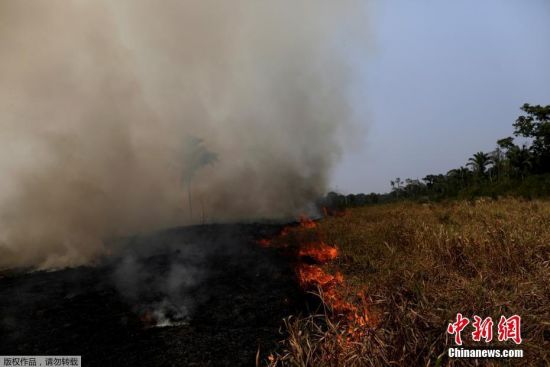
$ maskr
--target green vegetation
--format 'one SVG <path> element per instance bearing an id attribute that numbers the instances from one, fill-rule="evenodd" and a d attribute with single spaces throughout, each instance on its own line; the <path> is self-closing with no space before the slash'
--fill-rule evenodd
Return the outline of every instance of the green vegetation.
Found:
<path id="1" fill-rule="evenodd" d="M 491 152 L 478 152 L 468 159 L 466 165 L 449 171 L 445 174 L 429 174 L 421 180 L 415 179 L 402 180 L 398 178 L 391 181 L 392 192 L 385 194 L 372 194 L 342 195 L 332 192 L 320 201 L 320 205 L 331 208 L 341 208 L 395 201 L 404 199 L 422 201 L 436 201 L 446 199 L 469 199 L 477 197 L 519 196 L 527 198 L 550 197 L 550 105 L 545 106 L 524 104 L 520 109 L 525 113 L 518 117 L 514 125 L 513 135 L 526 141 L 520 145 L 515 144 L 513 136 L 498 140 L 496 148 Z"/>

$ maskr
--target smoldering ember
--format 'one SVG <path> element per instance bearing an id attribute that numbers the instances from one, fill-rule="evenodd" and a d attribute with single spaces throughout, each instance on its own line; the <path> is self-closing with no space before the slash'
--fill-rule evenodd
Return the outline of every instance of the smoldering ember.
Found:
<path id="1" fill-rule="evenodd" d="M 265 1 L 153 0 L 1 0 L 0 5 L 0 366 L 445 366 L 550 365 L 550 84 L 550 45 L 542 35 L 550 34 L 550 6 L 543 1 L 525 2 L 472 1 L 448 2 L 289 0 Z"/>

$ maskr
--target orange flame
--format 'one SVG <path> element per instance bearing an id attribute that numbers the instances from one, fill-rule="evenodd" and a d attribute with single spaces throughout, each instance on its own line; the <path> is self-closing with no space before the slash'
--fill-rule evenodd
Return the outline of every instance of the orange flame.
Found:
<path id="1" fill-rule="evenodd" d="M 306 216 L 304 215 L 303 215 L 299 217 L 300 226 L 307 229 L 311 229 L 316 228 L 317 224 L 312 220 Z"/>
<path id="2" fill-rule="evenodd" d="M 317 233 L 318 240 L 312 241 L 310 232 L 305 236 L 300 236 L 300 231 L 317 228 L 317 224 L 305 216 L 300 216 L 300 227 L 286 227 L 281 231 L 279 238 L 288 235 L 291 231 L 297 235 L 298 247 L 296 254 L 298 258 L 298 264 L 295 270 L 300 286 L 304 289 L 310 291 L 320 291 L 324 302 L 331 308 L 335 316 L 342 317 L 348 321 L 349 337 L 357 339 L 365 334 L 365 327 L 369 320 L 366 310 L 366 299 L 363 291 L 353 297 L 349 297 L 343 275 L 338 272 L 331 274 L 325 271 L 321 266 L 336 259 L 339 255 L 338 247 L 327 245 Z M 262 240 L 258 241 L 261 246 L 266 247 L 271 246 L 286 247 L 290 244 L 286 241 L 278 241 L 276 237 L 272 240 Z M 354 298 L 355 302 L 348 301 Z M 303 263 L 305 259 L 309 263 Z"/>
<path id="3" fill-rule="evenodd" d="M 314 243 L 309 242 L 302 245 L 298 253 L 300 257 L 308 257 L 314 260 L 319 263 L 324 263 L 336 259 L 338 255 L 338 251 L 336 247 L 330 246 L 321 241 L 322 242 Z"/>
<path id="4" fill-rule="evenodd" d="M 324 300 L 331 308 L 335 314 L 343 315 L 349 321 L 358 326 L 367 326 L 368 317 L 365 309 L 357 306 L 353 303 L 345 300 L 344 288 L 345 284 L 343 275 L 338 272 L 334 275 L 326 273 L 321 267 L 314 265 L 300 264 L 297 269 L 297 273 L 300 284 L 305 290 L 320 290 Z M 361 293 L 358 295 L 364 303 L 364 295 Z"/>
<path id="5" fill-rule="evenodd" d="M 313 289 L 317 287 L 317 286 L 324 287 L 334 282 L 338 282 L 342 280 L 332 275 L 325 273 L 319 266 L 304 264 L 300 264 L 297 269 L 297 273 L 299 281 L 302 287 L 306 289 Z"/>

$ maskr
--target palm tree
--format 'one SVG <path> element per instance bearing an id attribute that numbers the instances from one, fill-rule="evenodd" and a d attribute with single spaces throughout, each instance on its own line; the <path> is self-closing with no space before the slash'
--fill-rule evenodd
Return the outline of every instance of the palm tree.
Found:
<path id="1" fill-rule="evenodd" d="M 471 176 L 471 172 L 467 167 L 461 166 L 458 170 L 462 181 L 464 186 L 470 180 Z"/>
<path id="2" fill-rule="evenodd" d="M 467 165 L 472 167 L 474 172 L 475 172 L 481 176 L 485 174 L 487 167 L 493 162 L 489 154 L 482 152 L 476 152 L 473 157 L 469 158 Z"/>
<path id="3" fill-rule="evenodd" d="M 465 168 L 463 167 L 459 167 L 461 168 L 453 169 L 447 172 L 446 177 L 447 175 L 447 180 L 452 188 L 456 189 L 457 190 L 463 189 L 465 186 L 464 173 L 463 169 Z M 466 171 L 468 171 L 469 172 L 470 171 L 466 169 Z"/>
<path id="4" fill-rule="evenodd" d="M 495 174 L 497 180 L 499 180 L 504 172 L 506 167 L 505 168 L 506 164 L 505 155 L 501 148 L 497 146 L 497 148 L 491 153 L 491 157 L 492 163 L 493 165 L 489 171 L 490 176 L 491 180 L 494 172 L 494 176 Z"/>
<path id="5" fill-rule="evenodd" d="M 529 149 L 525 144 L 521 147 L 515 146 L 508 151 L 508 157 L 510 165 L 515 174 L 523 180 L 528 173 L 532 169 L 533 165 L 532 155 Z"/>

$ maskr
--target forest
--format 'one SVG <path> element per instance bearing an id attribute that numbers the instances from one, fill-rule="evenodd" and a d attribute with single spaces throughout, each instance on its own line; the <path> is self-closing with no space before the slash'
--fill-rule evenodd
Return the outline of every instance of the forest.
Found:
<path id="1" fill-rule="evenodd" d="M 398 177 L 390 181 L 391 191 L 387 193 L 353 194 L 345 195 L 334 192 L 330 192 L 318 202 L 321 207 L 336 208 L 352 207 L 406 200 L 425 202 L 452 199 L 472 199 L 478 197 L 488 197 L 515 196 L 529 199 L 550 196 L 550 105 L 533 105 L 526 103 L 521 108 L 522 113 L 513 124 L 513 136 L 505 137 L 497 140 L 494 150 L 486 152 L 482 151 L 477 152 L 467 159 L 464 165 L 450 170 L 446 173 L 428 174 L 423 179 L 411 178 L 402 179 Z"/>

